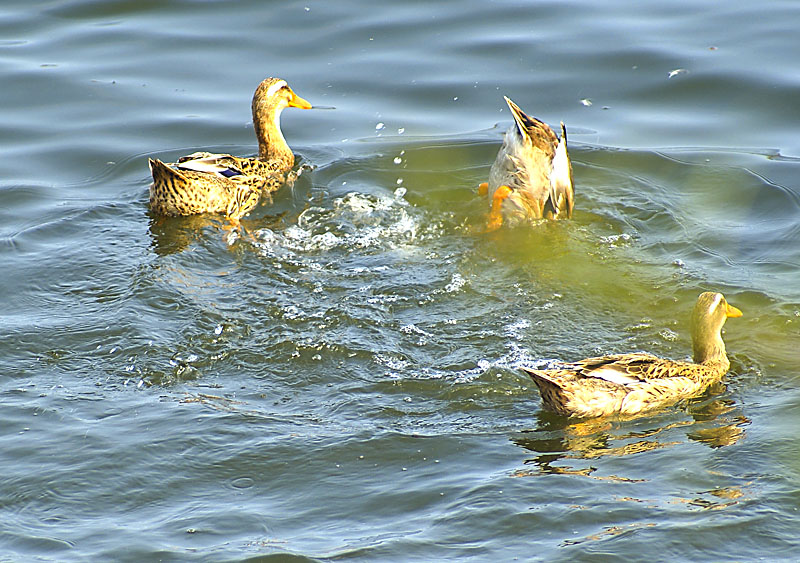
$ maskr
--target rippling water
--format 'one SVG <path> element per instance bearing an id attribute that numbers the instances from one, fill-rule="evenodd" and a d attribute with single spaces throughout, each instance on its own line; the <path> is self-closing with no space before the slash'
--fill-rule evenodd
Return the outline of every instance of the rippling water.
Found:
<path id="1" fill-rule="evenodd" d="M 3 75 L 0 183 L 3 336 L 0 340 L 0 441 L 0 558 L 12 560 L 287 560 L 598 559 L 711 560 L 791 560 L 798 552 L 798 338 L 800 334 L 800 144 L 798 140 L 798 6 L 790 2 L 668 2 L 631 11 L 629 3 L 541 2 L 395 3 L 387 8 L 353 0 L 330 2 L 23 2 L 11 0 L 0 11 L 0 71 Z M 679 359 L 689 355 L 688 315 L 697 295 L 707 289 L 721 290 L 746 315 L 725 325 L 732 372 L 705 396 L 638 420 L 571 421 L 542 411 L 536 387 L 516 369 L 600 353 L 644 350 Z M 148 155 L 169 159 L 196 150 L 255 153 L 248 103 L 256 84 L 267 75 L 282 76 L 309 101 L 334 111 L 285 111 L 282 129 L 304 166 L 298 182 L 243 220 L 248 236 L 230 235 L 215 216 L 161 220 L 147 213 Z M 574 220 L 484 234 L 486 208 L 474 188 L 486 178 L 508 122 L 504 93 L 534 115 L 569 128 L 577 195 Z"/>

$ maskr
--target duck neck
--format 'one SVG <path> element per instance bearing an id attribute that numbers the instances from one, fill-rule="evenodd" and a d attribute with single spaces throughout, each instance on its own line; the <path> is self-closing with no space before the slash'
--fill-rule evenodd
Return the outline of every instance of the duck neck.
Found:
<path id="1" fill-rule="evenodd" d="M 294 164 L 294 155 L 285 140 L 280 129 L 280 116 L 281 110 L 274 108 L 267 108 L 263 111 L 257 111 L 254 106 L 253 118 L 255 131 L 259 146 L 259 159 L 269 162 L 274 161 L 279 162 L 282 170 L 290 169 Z"/>
<path id="2" fill-rule="evenodd" d="M 704 341 L 695 338 L 693 342 L 693 361 L 698 364 L 720 366 L 725 371 L 729 369 L 730 364 L 726 354 L 726 349 L 723 340 L 718 334 L 715 338 Z"/>

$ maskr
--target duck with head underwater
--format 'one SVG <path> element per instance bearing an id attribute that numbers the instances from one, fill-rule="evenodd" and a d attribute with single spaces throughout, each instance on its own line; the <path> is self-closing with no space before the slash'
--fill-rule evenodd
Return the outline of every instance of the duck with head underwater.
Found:
<path id="1" fill-rule="evenodd" d="M 481 184 L 478 191 L 482 195 L 487 195 L 490 203 L 489 219 L 487 229 L 493 231 L 505 224 L 511 226 L 537 219 L 551 219 L 572 218 L 574 191 L 572 168 L 567 149 L 566 127 L 561 123 L 561 138 L 547 124 L 526 114 L 509 97 L 504 97 L 514 119 L 514 123 L 505 134 L 504 141 L 490 170 L 489 181 Z"/>
<path id="2" fill-rule="evenodd" d="M 227 154 L 217 154 L 198 152 L 179 158 L 175 164 L 167 164 L 157 159 L 149 159 L 153 180 L 150 186 L 150 207 L 156 214 L 181 216 L 205 213 L 223 213 L 235 223 L 256 206 L 262 193 L 276 191 L 286 180 L 286 175 L 294 165 L 294 155 L 285 140 L 280 128 L 280 115 L 284 108 L 291 107 L 310 110 L 311 104 L 294 93 L 285 80 L 277 78 L 267 78 L 260 83 L 253 96 L 252 105 L 253 122 L 259 146 L 258 157 L 238 157 Z"/>
<path id="3" fill-rule="evenodd" d="M 558 369 L 546 370 L 522 369 L 531 376 L 539 389 L 545 408 L 565 416 L 595 417 L 613 414 L 634 415 L 673 404 L 681 400 L 697 396 L 722 378 L 730 366 L 720 331 L 728 317 L 741 317 L 743 312 L 729 304 L 721 293 L 705 292 L 699 296 L 692 313 L 691 322 L 693 349 L 693 362 L 668 360 L 644 353 L 621 354 L 590 358 L 564 365 Z"/>

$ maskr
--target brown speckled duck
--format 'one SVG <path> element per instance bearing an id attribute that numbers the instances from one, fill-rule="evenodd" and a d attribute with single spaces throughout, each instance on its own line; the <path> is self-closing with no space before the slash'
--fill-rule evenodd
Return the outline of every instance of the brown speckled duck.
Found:
<path id="1" fill-rule="evenodd" d="M 165 215 L 191 215 L 203 213 L 224 213 L 235 222 L 257 205 L 261 193 L 275 191 L 286 181 L 286 176 L 294 164 L 294 155 L 285 140 L 280 128 L 280 114 L 287 106 L 310 110 L 311 104 L 294 93 L 284 79 L 268 78 L 259 84 L 253 96 L 252 105 L 253 122 L 259 146 L 259 156 L 251 158 L 204 152 L 197 152 L 181 158 L 175 164 L 166 164 L 156 159 L 149 160 L 153 181 L 150 187 L 150 206 L 154 212 Z"/>
<path id="2" fill-rule="evenodd" d="M 561 122 L 561 139 L 546 123 L 527 115 L 508 97 L 504 97 L 514 119 L 514 123 L 505 135 L 503 144 L 491 168 L 488 183 L 482 183 L 478 190 L 481 195 L 488 195 L 490 206 L 488 230 L 495 230 L 504 224 L 515 225 L 542 218 L 549 219 L 571 218 L 573 209 L 574 191 L 571 163 L 567 151 L 567 138 L 565 125 Z"/>
<path id="3" fill-rule="evenodd" d="M 693 362 L 667 360 L 645 353 L 635 353 L 603 356 L 565 364 L 561 369 L 545 370 L 522 369 L 531 376 L 538 387 L 545 407 L 561 415 L 581 417 L 594 417 L 613 414 L 633 415 L 676 403 L 681 400 L 699 395 L 712 384 L 719 381 L 730 367 L 721 331 L 727 317 L 742 317 L 742 311 L 728 304 L 722 293 L 706 292 L 700 295 L 692 313 Z"/>

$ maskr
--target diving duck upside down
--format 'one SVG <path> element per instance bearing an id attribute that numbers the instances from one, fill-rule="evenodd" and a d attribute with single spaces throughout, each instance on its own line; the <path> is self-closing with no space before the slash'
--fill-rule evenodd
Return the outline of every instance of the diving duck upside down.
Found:
<path id="1" fill-rule="evenodd" d="M 643 353 L 634 353 L 602 356 L 565 364 L 561 369 L 541 370 L 522 369 L 531 376 L 539 389 L 545 408 L 565 416 L 592 417 L 614 414 L 633 415 L 673 404 L 681 400 L 699 395 L 723 377 L 730 367 L 721 333 L 727 317 L 742 317 L 742 311 L 728 304 L 722 293 L 704 292 L 699 297 L 692 313 L 693 362 L 674 361 Z"/>
<path id="2" fill-rule="evenodd" d="M 157 159 L 149 159 L 153 181 L 150 187 L 150 206 L 154 212 L 165 215 L 180 216 L 208 213 L 223 213 L 235 222 L 255 208 L 262 193 L 275 191 L 287 180 L 287 174 L 294 165 L 294 155 L 285 140 L 280 128 L 280 114 L 287 106 L 310 110 L 311 104 L 294 93 L 284 79 L 268 78 L 259 84 L 253 96 L 252 105 L 253 122 L 259 146 L 258 156 L 251 158 L 204 152 L 198 152 L 180 158 L 177 163 L 167 164 Z"/>
<path id="3" fill-rule="evenodd" d="M 546 123 L 527 115 L 508 97 L 504 97 L 514 119 L 514 123 L 505 134 L 504 141 L 490 170 L 489 181 L 480 185 L 479 194 L 488 196 L 490 204 L 488 231 L 496 230 L 504 224 L 515 225 L 537 219 L 549 219 L 572 218 L 574 191 L 572 168 L 567 149 L 566 127 L 561 122 L 561 139 Z"/>

